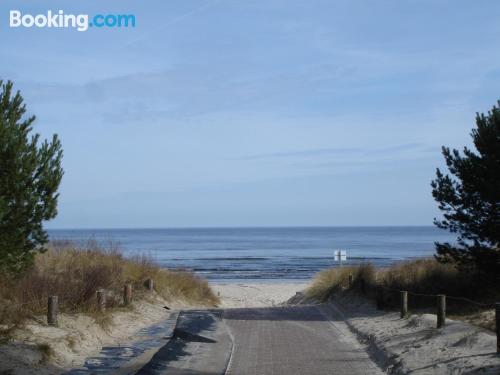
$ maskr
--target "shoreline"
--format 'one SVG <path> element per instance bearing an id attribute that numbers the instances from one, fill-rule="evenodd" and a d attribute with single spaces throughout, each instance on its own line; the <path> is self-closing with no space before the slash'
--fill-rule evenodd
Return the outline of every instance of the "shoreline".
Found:
<path id="1" fill-rule="evenodd" d="M 209 279 L 203 278 L 211 285 L 259 285 L 257 284 L 264 285 L 275 285 L 273 284 L 279 285 L 298 284 L 302 285 L 303 284 L 310 284 L 312 281 L 312 279 L 235 279 L 225 280 L 213 279 Z"/>

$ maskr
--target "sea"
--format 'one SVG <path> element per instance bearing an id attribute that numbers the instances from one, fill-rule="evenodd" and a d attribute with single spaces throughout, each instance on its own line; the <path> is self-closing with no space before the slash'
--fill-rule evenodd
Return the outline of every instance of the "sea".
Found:
<path id="1" fill-rule="evenodd" d="M 105 247 L 111 244 L 117 245 L 126 257 L 147 256 L 163 267 L 178 270 L 189 270 L 211 281 L 218 282 L 303 282 L 314 276 L 318 271 L 328 268 L 367 263 L 382 267 L 408 260 L 434 256 L 434 242 L 454 242 L 454 237 L 447 232 L 431 226 L 393 226 L 389 227 L 319 227 L 199 228 L 133 229 L 57 229 L 49 230 L 50 240 L 68 240 L 83 247 L 90 242 L 98 243 Z M 341 262 L 333 258 L 336 250 L 346 250 L 347 259 Z"/>

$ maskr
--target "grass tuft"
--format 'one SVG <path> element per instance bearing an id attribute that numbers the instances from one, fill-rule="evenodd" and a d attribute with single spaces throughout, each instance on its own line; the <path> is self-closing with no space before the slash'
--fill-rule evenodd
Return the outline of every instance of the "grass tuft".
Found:
<path id="1" fill-rule="evenodd" d="M 395 264 L 387 268 L 375 269 L 370 264 L 330 269 L 319 272 L 313 281 L 312 285 L 306 292 L 307 296 L 323 301 L 329 299 L 333 294 L 347 288 L 348 275 L 352 273 L 354 281 L 352 286 L 353 290 L 360 291 L 361 280 L 364 280 L 366 294 L 374 296 L 376 287 L 384 287 L 384 294 L 390 299 L 392 293 L 396 293 L 396 301 L 399 297 L 399 291 L 405 290 L 411 293 L 433 295 L 444 294 L 450 297 L 465 297 L 473 300 L 494 301 L 498 294 L 493 286 L 484 284 L 484 281 L 471 274 L 461 272 L 451 264 L 442 264 L 433 259 L 419 259 Z M 420 299 L 413 295 L 412 299 L 414 304 Z M 453 305 L 454 300 L 450 298 L 450 304 Z M 424 299 L 433 297 L 421 297 Z"/>
<path id="2" fill-rule="evenodd" d="M 125 283 L 132 283 L 136 301 L 147 296 L 144 283 L 147 278 L 154 278 L 156 293 L 168 300 L 178 299 L 193 304 L 209 306 L 216 306 L 220 301 L 209 287 L 208 282 L 189 272 L 179 272 L 162 269 L 150 259 L 146 257 L 125 258 L 113 243 L 104 249 L 92 240 L 85 247 L 80 248 L 68 242 L 55 242 L 48 251 L 37 256 L 34 266 L 24 275 L 16 280 L 0 276 L 0 334 L 6 334 L 30 316 L 46 313 L 48 295 L 55 295 L 59 296 L 59 308 L 61 312 L 83 312 L 99 318 L 96 301 L 96 292 L 100 289 L 106 290 L 108 311 L 122 307 L 123 287 Z M 104 324 L 107 320 L 105 312 L 101 317 Z"/>
<path id="3" fill-rule="evenodd" d="M 353 274 L 353 285 L 358 285 L 361 279 L 371 283 L 375 278 L 375 271 L 372 265 L 368 264 L 364 264 L 357 266 L 343 267 L 328 269 L 319 272 L 315 277 L 313 281 L 312 286 L 305 291 L 305 297 L 324 302 L 336 293 L 347 287 L 349 274 Z"/>
<path id="4" fill-rule="evenodd" d="M 488 307 L 482 307 L 465 300 L 452 298 L 457 297 L 465 298 L 485 304 L 490 304 L 500 299 L 500 294 L 497 287 L 489 284 L 473 274 L 461 272 L 451 264 L 442 264 L 433 259 L 421 259 L 395 264 L 387 268 L 375 269 L 370 265 L 365 264 L 357 266 L 329 269 L 319 272 L 314 279 L 312 284 L 305 292 L 306 297 L 324 302 L 340 292 L 362 293 L 361 280 L 364 280 L 364 294 L 369 298 L 375 299 L 377 287 L 383 287 L 383 296 L 385 308 L 399 308 L 400 295 L 399 291 L 405 290 L 409 292 L 408 302 L 410 310 L 414 309 L 431 312 L 435 311 L 436 301 L 435 295 L 442 294 L 447 295 L 447 313 L 458 318 L 471 319 L 476 315 L 475 324 L 488 328 L 492 326 L 493 315 Z M 347 287 L 349 274 L 353 274 L 353 283 L 350 289 Z M 414 295 L 422 294 L 430 296 Z"/>

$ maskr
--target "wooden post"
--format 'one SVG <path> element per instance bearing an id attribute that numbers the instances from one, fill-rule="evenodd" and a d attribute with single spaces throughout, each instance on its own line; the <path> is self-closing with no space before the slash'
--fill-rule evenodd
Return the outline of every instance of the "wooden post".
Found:
<path id="1" fill-rule="evenodd" d="M 58 326 L 58 322 L 57 318 L 58 312 L 58 296 L 49 296 L 48 299 L 47 321 L 47 322 L 49 326 Z"/>
<path id="2" fill-rule="evenodd" d="M 497 345 L 497 353 L 500 354 L 500 303 L 496 303 L 495 306 L 496 327 Z"/>
<path id="3" fill-rule="evenodd" d="M 446 313 L 446 296 L 444 295 L 437 295 L 437 328 L 441 328 L 445 325 Z"/>
<path id="4" fill-rule="evenodd" d="M 349 273 L 348 278 L 348 287 L 351 288 L 353 284 L 353 274 L 351 273 Z"/>
<path id="5" fill-rule="evenodd" d="M 100 312 L 104 312 L 106 309 L 106 295 L 104 290 L 99 290 L 96 292 L 97 300 L 97 305 L 98 309 Z"/>
<path id="6" fill-rule="evenodd" d="M 132 284 L 129 283 L 124 286 L 124 296 L 123 294 L 124 305 L 126 305 L 126 306 L 130 304 L 132 300 Z"/>
<path id="7" fill-rule="evenodd" d="M 400 294 L 401 312 L 400 317 L 402 318 L 406 318 L 408 314 L 408 292 L 406 291 L 401 291 Z"/>
<path id="8" fill-rule="evenodd" d="M 365 280 L 362 278 L 361 277 L 360 284 L 362 294 L 366 294 L 366 289 Z"/>
<path id="9" fill-rule="evenodd" d="M 382 310 L 384 307 L 384 301 L 383 288 L 380 286 L 377 287 L 376 296 L 376 302 L 377 308 L 378 310 Z"/>
<path id="10" fill-rule="evenodd" d="M 154 280 L 150 278 L 146 280 L 146 286 L 147 290 L 152 291 L 154 290 Z"/>

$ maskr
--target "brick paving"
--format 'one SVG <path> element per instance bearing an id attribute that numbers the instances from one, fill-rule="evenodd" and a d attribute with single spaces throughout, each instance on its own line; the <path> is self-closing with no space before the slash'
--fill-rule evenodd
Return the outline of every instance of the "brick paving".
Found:
<path id="1" fill-rule="evenodd" d="M 355 341 L 343 322 L 328 315 L 325 310 L 316 306 L 288 306 L 286 307 L 231 309 L 224 310 L 224 321 L 233 336 L 233 353 L 226 374 L 231 375 L 339 375 L 353 375 L 382 374 L 379 368 L 375 366 L 364 349 Z"/>

